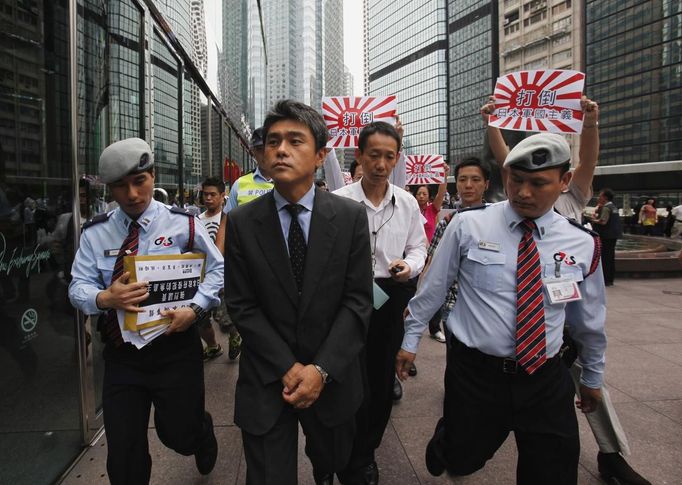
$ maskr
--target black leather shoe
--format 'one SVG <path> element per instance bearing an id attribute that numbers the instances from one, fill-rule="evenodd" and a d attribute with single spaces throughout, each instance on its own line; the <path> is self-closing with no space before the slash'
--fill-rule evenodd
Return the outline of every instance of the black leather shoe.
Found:
<path id="1" fill-rule="evenodd" d="M 620 453 L 605 453 L 599 452 L 597 458 L 598 466 L 598 470 L 600 474 L 608 483 L 622 485 L 651 485 L 651 483 L 633 470 Z"/>
<path id="2" fill-rule="evenodd" d="M 377 462 L 373 462 L 366 466 L 362 471 L 362 476 L 364 480 L 364 485 L 378 485 L 379 481 L 379 476 L 378 467 L 376 463 Z"/>
<path id="3" fill-rule="evenodd" d="M 210 413 L 205 412 L 205 420 L 204 425 L 209 429 L 203 441 L 195 453 L 195 463 L 198 471 L 203 475 L 209 474 L 213 469 L 217 460 L 218 444 L 214 433 L 212 417 Z"/>
<path id="4" fill-rule="evenodd" d="M 443 417 L 438 422 L 433 436 L 428 443 L 426 448 L 425 459 L 426 467 L 430 474 L 437 477 L 443 474 L 445 470 L 444 462 L 437 451 L 437 447 L 436 443 L 441 440 L 444 430 Z"/>
<path id="5" fill-rule="evenodd" d="M 392 397 L 393 401 L 398 401 L 402 398 L 403 394 L 402 384 L 401 383 L 397 376 L 394 376 L 394 381 L 393 386 Z"/>
<path id="6" fill-rule="evenodd" d="M 415 364 L 413 363 L 409 370 L 408 371 L 408 375 L 412 377 L 415 377 L 417 374 L 417 369 Z"/>

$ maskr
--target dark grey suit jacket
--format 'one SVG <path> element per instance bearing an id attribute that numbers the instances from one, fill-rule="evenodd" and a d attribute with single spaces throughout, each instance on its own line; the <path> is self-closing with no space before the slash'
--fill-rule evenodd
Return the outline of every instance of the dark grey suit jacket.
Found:
<path id="1" fill-rule="evenodd" d="M 328 372 L 332 381 L 325 385 L 319 398 L 312 407 L 323 426 L 333 427 L 352 419 L 363 398 L 362 369 L 358 355 L 364 346 L 372 306 L 371 258 L 366 210 L 359 203 L 324 191 L 316 190 L 309 232 L 302 293 L 299 298 L 272 192 L 229 212 L 226 245 L 225 290 L 228 310 L 243 339 L 235 401 L 235 421 L 245 432 L 260 436 L 272 428 L 286 403 L 281 396 L 283 386 L 280 380 L 296 361 L 305 364 L 316 363 Z"/>

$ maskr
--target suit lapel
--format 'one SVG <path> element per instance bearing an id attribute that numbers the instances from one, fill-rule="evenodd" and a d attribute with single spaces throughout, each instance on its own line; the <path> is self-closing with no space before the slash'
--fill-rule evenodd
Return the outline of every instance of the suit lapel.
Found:
<path id="1" fill-rule="evenodd" d="M 304 272 L 303 285 L 299 308 L 299 316 L 305 312 L 316 290 L 319 281 L 326 268 L 338 230 L 333 221 L 336 215 L 330 196 L 326 191 L 316 190 L 309 232 Z"/>
<path id="2" fill-rule="evenodd" d="M 262 250 L 264 259 L 266 260 L 286 293 L 294 305 L 298 306 L 299 298 L 284 239 L 272 192 L 261 197 L 267 197 L 269 200 L 263 205 L 264 209 L 255 219 L 259 226 L 257 230 L 257 241 Z"/>

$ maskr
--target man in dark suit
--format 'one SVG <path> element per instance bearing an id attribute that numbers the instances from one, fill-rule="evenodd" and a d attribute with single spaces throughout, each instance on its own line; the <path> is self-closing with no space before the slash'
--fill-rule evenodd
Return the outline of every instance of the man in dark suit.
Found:
<path id="1" fill-rule="evenodd" d="M 315 189 L 314 175 L 326 156 L 327 131 L 322 117 L 310 107 L 294 101 L 279 101 L 266 118 L 264 126 L 266 163 L 275 185 L 274 191 L 230 212 L 227 237 L 226 303 L 243 339 L 240 373 L 236 388 L 235 421 L 242 431 L 247 469 L 247 484 L 295 484 L 297 480 L 297 438 L 299 421 L 306 436 L 306 452 L 312 463 L 316 483 L 332 483 L 334 473 L 344 468 L 349 458 L 355 431 L 354 416 L 363 398 L 362 371 L 359 354 L 364 345 L 372 306 L 372 280 L 368 224 L 364 209 L 356 202 Z"/>

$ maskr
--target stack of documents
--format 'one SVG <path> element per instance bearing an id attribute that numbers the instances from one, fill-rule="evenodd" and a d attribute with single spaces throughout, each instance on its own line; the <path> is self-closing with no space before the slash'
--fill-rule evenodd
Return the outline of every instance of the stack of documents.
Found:
<path id="1" fill-rule="evenodd" d="M 129 282 L 148 281 L 149 297 L 139 305 L 142 312 L 126 312 L 120 309 L 117 314 L 123 340 L 141 348 L 156 338 L 164 334 L 170 323 L 170 319 L 161 315 L 163 311 L 189 306 L 204 276 L 205 254 L 195 253 L 147 256 L 128 256 L 124 258 L 124 270 L 131 273 Z"/>

